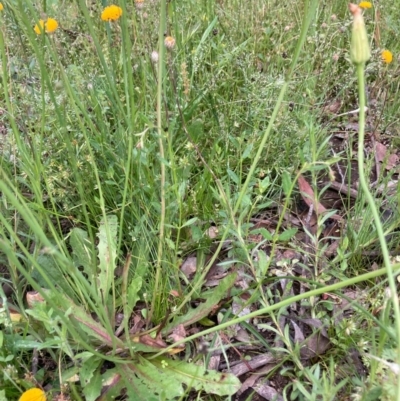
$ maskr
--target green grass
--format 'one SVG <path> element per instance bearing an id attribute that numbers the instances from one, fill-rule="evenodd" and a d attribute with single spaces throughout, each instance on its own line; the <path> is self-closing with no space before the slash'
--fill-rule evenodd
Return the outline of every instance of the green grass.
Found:
<path id="1" fill-rule="evenodd" d="M 360 186 L 357 200 L 342 194 L 343 224 L 339 225 L 337 249 L 331 258 L 325 254 L 329 243 L 323 234 L 328 214 L 317 215 L 317 231 L 295 222 L 295 213 L 303 207 L 297 184 L 299 174 L 306 176 L 319 200 L 324 203 L 320 180 L 327 181 L 340 162 L 347 183 L 353 184 L 349 167 L 355 159 L 357 133 L 349 133 L 341 151 L 333 151 L 331 137 L 352 120 L 348 115 L 336 116 L 358 108 L 357 76 L 349 58 L 351 19 L 345 3 L 321 4 L 313 0 L 289 4 L 270 0 L 186 1 L 145 0 L 143 9 L 134 1 L 119 1 L 123 14 L 117 22 L 105 23 L 99 17 L 107 1 L 35 1 L 7 0 L 0 15 L 1 90 L 0 229 L 1 307 L 0 322 L 0 398 L 15 400 L 30 387 L 40 387 L 55 401 L 60 393 L 72 400 L 119 399 L 171 400 L 230 400 L 241 385 L 235 376 L 203 371 L 212 354 L 198 351 L 200 341 L 221 350 L 228 367 L 238 357 L 218 340 L 225 337 L 243 352 L 231 332 L 240 321 L 259 352 L 276 354 L 275 368 L 263 377 L 281 385 L 276 390 L 288 400 L 396 400 L 397 378 L 387 363 L 398 363 L 398 321 L 388 293 L 388 277 L 379 254 L 382 245 Z M 375 139 L 396 150 L 400 125 L 396 114 L 399 106 L 396 20 L 400 15 L 395 5 L 385 1 L 364 12 L 373 55 L 366 67 L 367 94 L 371 105 L 367 120 L 376 134 Z M 371 194 L 381 216 L 389 252 L 398 250 L 398 193 L 375 189 L 398 177 L 381 174 Z M 304 358 L 300 346 L 311 333 L 327 333 L 331 347 L 314 358 Z M 215 261 L 220 262 L 228 274 L 214 289 L 203 284 Z M 54 33 L 36 36 L 32 27 L 47 16 L 56 19 L 60 26 Z M 318 320 L 321 326 L 299 324 L 306 336 L 301 340 L 288 316 Z M 196 273 L 188 280 L 179 269 L 188 256 L 196 256 Z M 45 300 L 29 308 L 26 297 L 28 291 L 38 291 Z M 385 66 L 379 58 L 383 48 L 393 51 L 394 62 Z M 255 241 L 254 218 L 271 220 L 274 224 L 258 230 Z M 253 312 L 243 318 L 234 315 L 232 301 Z M 168 337 L 179 324 L 193 330 L 185 335 Z M 339 98 L 340 110 L 331 114 L 325 107 Z M 352 311 L 342 315 L 338 302 L 351 302 Z M 366 154 L 366 172 L 374 168 L 373 153 Z M 175 38 L 175 46 L 169 50 L 164 44 L 165 35 Z M 245 277 L 248 288 L 237 285 L 237 270 Z M 400 262 L 393 257 L 392 266 L 395 275 Z M 284 251 L 296 251 L 296 263 Z M 356 361 L 362 361 L 366 374 L 362 374 Z M 206 234 L 216 227 L 216 239 Z M 289 284 L 281 289 L 282 274 Z M 141 325 L 137 332 L 131 330 L 135 323 Z"/>

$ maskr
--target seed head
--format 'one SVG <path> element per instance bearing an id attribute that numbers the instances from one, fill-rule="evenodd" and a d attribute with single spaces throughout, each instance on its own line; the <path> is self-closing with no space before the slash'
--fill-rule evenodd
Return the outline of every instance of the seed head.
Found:
<path id="1" fill-rule="evenodd" d="M 143 9 L 145 4 L 144 5 L 144 0 L 135 0 L 134 2 L 135 6 L 138 10 Z"/>
<path id="2" fill-rule="evenodd" d="M 165 45 L 168 48 L 166 49 L 172 50 L 174 47 L 176 42 L 174 38 L 171 36 L 167 36 L 164 41 Z"/>
<path id="3" fill-rule="evenodd" d="M 153 63 L 157 63 L 159 59 L 159 55 L 157 51 L 152 51 L 151 56 L 151 60 Z"/>

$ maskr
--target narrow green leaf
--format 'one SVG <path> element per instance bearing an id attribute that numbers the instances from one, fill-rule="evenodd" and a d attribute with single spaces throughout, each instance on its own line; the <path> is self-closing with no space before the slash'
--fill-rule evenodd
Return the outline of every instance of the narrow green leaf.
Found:
<path id="1" fill-rule="evenodd" d="M 297 228 L 294 228 L 286 230 L 279 235 L 278 240 L 281 241 L 285 242 L 288 241 L 297 233 L 298 229 Z"/>
<path id="2" fill-rule="evenodd" d="M 239 178 L 236 173 L 229 169 L 228 168 L 227 172 L 231 180 L 237 185 L 239 184 Z"/>
<path id="3" fill-rule="evenodd" d="M 266 273 L 266 270 L 268 266 L 268 259 L 266 254 L 265 251 L 261 250 L 258 250 L 258 268 L 260 276 L 260 277 L 264 277 Z"/>
<path id="4" fill-rule="evenodd" d="M 291 177 L 289 173 L 290 172 L 284 171 L 282 175 L 282 184 L 284 193 L 286 196 L 290 193 L 291 185 L 292 187 Z"/>
<path id="5" fill-rule="evenodd" d="M 273 241 L 273 237 L 272 235 L 267 229 L 263 228 L 259 228 L 251 231 L 251 234 L 260 234 L 262 235 L 264 240 Z"/>
<path id="6" fill-rule="evenodd" d="M 190 308 L 186 314 L 182 316 L 176 317 L 171 324 L 167 325 L 163 331 L 164 333 L 168 333 L 175 327 L 180 324 L 187 326 L 192 324 L 208 316 L 215 306 L 219 303 L 221 299 L 225 297 L 228 291 L 233 285 L 236 279 L 236 274 L 229 274 L 228 276 L 221 280 L 220 284 L 215 288 L 210 291 L 201 294 L 201 298 L 205 298 L 207 300 L 205 302 L 201 303 L 195 308 Z"/>
<path id="7" fill-rule="evenodd" d="M 184 227 L 193 225 L 198 219 L 199 218 L 195 217 L 193 218 L 192 218 L 182 225 L 181 228 L 185 228 Z"/>

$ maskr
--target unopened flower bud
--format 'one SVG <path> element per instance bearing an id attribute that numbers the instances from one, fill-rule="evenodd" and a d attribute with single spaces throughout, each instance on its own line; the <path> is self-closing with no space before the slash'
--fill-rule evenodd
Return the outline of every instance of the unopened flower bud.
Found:
<path id="1" fill-rule="evenodd" d="M 368 61 L 371 55 L 369 45 L 367 34 L 363 17 L 361 8 L 357 5 L 349 3 L 349 9 L 353 16 L 353 25 L 351 43 L 350 54 L 352 62 L 357 65 L 359 64 L 363 64 Z"/>

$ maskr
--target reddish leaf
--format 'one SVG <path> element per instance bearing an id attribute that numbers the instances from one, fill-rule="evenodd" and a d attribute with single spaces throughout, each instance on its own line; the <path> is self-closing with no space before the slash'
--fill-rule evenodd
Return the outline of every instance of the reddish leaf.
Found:
<path id="1" fill-rule="evenodd" d="M 317 201 L 316 197 L 313 190 L 309 184 L 306 180 L 302 175 L 299 175 L 298 182 L 300 192 L 305 203 L 309 206 L 313 205 L 315 210 L 317 214 L 321 214 L 325 212 L 326 212 L 327 209 L 321 204 Z"/>
<path id="2" fill-rule="evenodd" d="M 387 147 L 379 142 L 375 142 L 375 150 L 376 160 L 380 162 L 381 162 L 385 159 L 387 150 Z"/>

